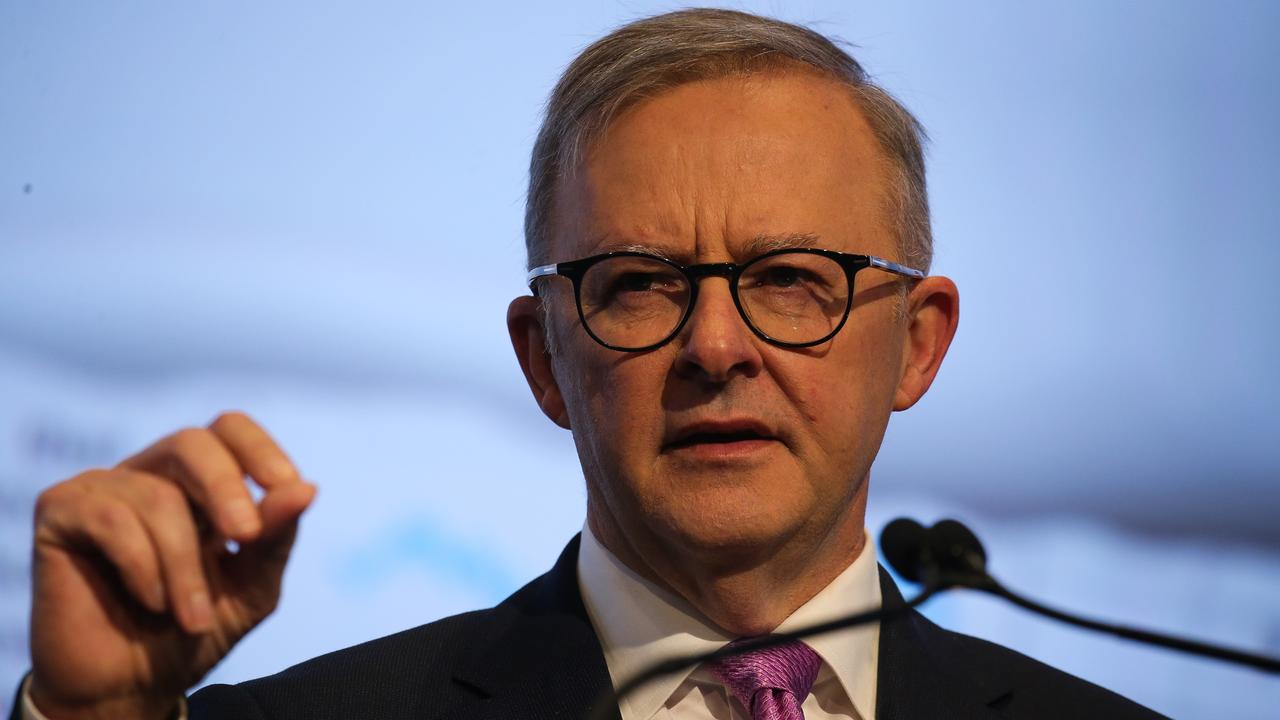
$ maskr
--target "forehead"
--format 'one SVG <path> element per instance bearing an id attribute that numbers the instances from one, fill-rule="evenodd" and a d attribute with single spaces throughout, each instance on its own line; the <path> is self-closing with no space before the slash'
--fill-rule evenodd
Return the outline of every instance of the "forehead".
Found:
<path id="1" fill-rule="evenodd" d="M 793 71 L 723 77 L 686 83 L 632 106 L 615 118 L 558 188 L 553 213 L 551 254 L 556 261 L 629 246 L 651 247 L 677 258 L 731 257 L 746 254 L 764 238 L 806 236 L 822 247 L 873 254 L 892 254 L 893 234 L 885 222 L 886 166 L 875 136 L 846 86 L 820 75 Z"/>

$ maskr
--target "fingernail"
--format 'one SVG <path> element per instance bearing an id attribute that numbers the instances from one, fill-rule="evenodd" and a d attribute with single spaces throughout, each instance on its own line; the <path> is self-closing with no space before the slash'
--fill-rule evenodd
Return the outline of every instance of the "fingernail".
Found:
<path id="1" fill-rule="evenodd" d="M 257 509 L 252 503 L 246 500 L 236 500 L 229 504 L 225 511 L 227 519 L 233 534 L 240 535 L 256 532 L 260 525 Z"/>
<path id="2" fill-rule="evenodd" d="M 196 591 L 189 596 L 189 619 L 194 630 L 201 631 L 211 627 L 213 619 L 212 610 L 208 595 L 203 591 Z"/>

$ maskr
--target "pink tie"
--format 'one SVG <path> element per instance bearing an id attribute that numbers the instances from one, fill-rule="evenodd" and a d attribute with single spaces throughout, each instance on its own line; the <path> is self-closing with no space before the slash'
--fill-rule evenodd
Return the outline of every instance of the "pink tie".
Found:
<path id="1" fill-rule="evenodd" d="M 821 659 L 810 647 L 795 640 L 782 645 L 749 652 L 715 661 L 708 667 L 742 704 L 750 710 L 753 720 L 803 720 L 802 703 L 808 695 L 819 670 Z"/>

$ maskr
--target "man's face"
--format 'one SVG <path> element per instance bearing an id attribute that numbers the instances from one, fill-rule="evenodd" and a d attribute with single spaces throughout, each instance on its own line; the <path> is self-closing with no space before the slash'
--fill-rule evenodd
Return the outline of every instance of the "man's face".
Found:
<path id="1" fill-rule="evenodd" d="M 714 562 L 747 562 L 786 543 L 820 543 L 834 532 L 861 532 L 865 481 L 883 436 L 904 369 L 904 327 L 893 275 L 868 268 L 856 275 L 854 304 L 847 324 L 833 339 L 815 348 L 786 350 L 755 337 L 738 313 L 725 278 L 702 279 L 694 312 L 678 336 L 658 350 L 627 354 L 598 346 L 583 330 L 576 316 L 570 281 L 554 278 L 544 286 L 556 348 L 550 365 L 565 414 L 556 419 L 571 426 L 588 484 L 591 519 L 617 540 Z M 820 248 L 898 259 L 896 237 L 886 219 L 886 167 L 872 132 L 843 86 L 805 72 L 722 78 L 685 84 L 638 104 L 616 118 L 556 195 L 551 260 L 560 262 L 619 249 L 651 249 L 682 264 L 748 261 L 767 247 L 804 237 Z"/>

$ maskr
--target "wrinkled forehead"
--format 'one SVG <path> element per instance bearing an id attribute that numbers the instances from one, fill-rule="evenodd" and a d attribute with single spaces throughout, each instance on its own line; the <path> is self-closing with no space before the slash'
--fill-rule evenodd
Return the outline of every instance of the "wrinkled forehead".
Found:
<path id="1" fill-rule="evenodd" d="M 737 258 L 787 246 L 819 247 L 881 255 L 894 245 L 885 214 L 888 172 L 874 134 L 845 84 L 813 73 L 770 73 L 719 77 L 685 83 L 636 104 L 617 115 L 581 154 L 577 165 L 561 180 L 554 200 L 551 255 L 557 261 L 618 249 L 650 249 L 683 261 Z"/>

